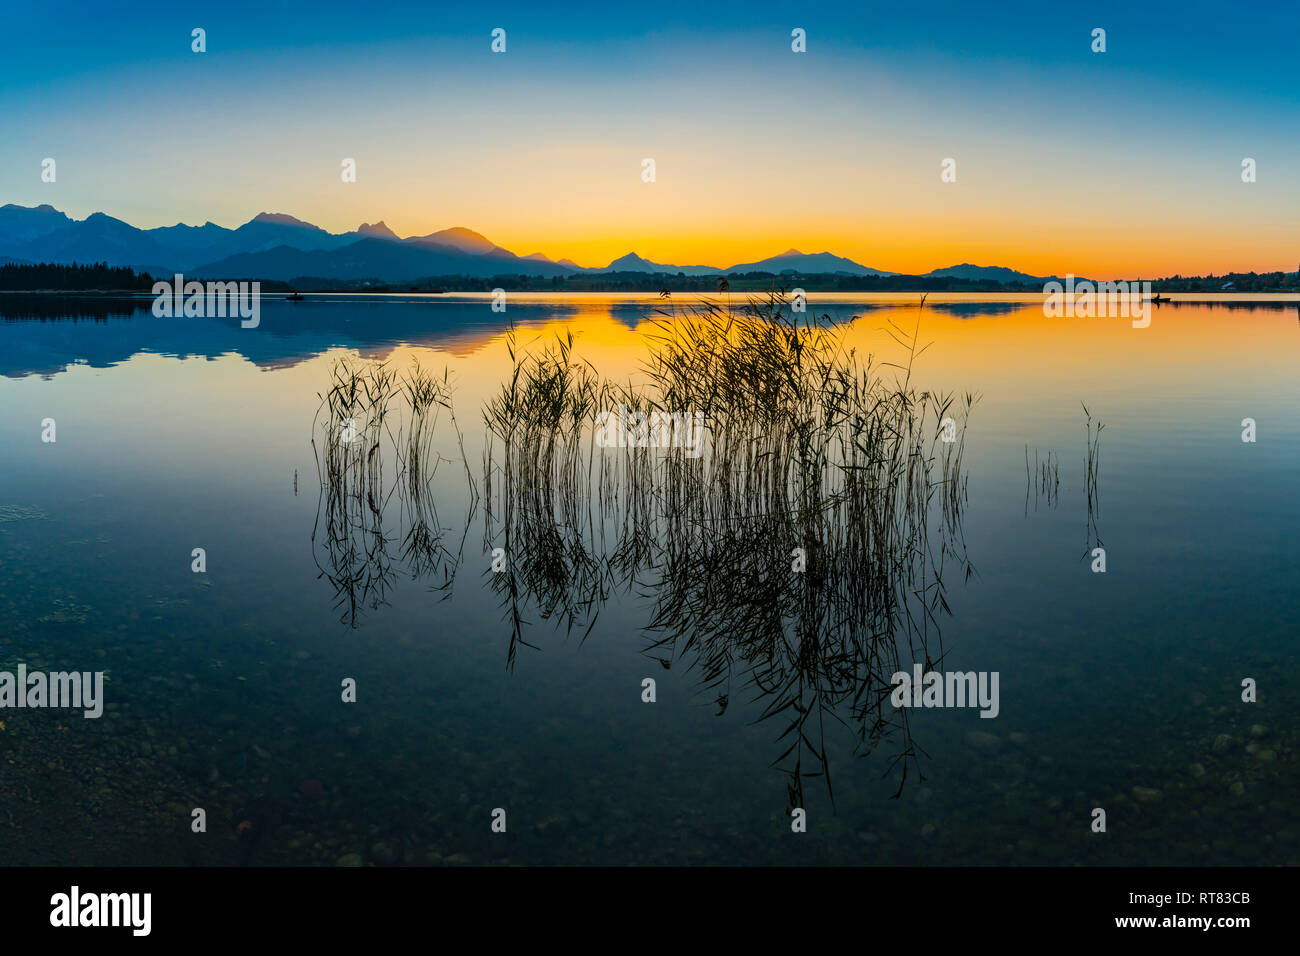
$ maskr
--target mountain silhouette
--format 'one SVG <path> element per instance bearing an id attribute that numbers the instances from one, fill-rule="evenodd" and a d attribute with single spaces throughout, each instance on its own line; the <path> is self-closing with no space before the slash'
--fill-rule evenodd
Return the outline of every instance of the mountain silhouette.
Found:
<path id="1" fill-rule="evenodd" d="M 407 242 L 426 243 L 453 247 L 470 254 L 485 254 L 501 248 L 482 235 L 464 227 L 454 227 L 420 237 L 410 237 Z"/>
<path id="2" fill-rule="evenodd" d="M 842 274 L 858 276 L 882 276 L 895 274 L 864 267 L 851 260 L 825 252 L 806 255 L 792 248 L 781 255 L 749 263 L 733 265 L 726 271 L 739 273 L 752 272 L 770 272 L 778 274 L 784 272 L 830 274 Z"/>
<path id="3" fill-rule="evenodd" d="M 896 274 L 870 268 L 829 252 L 806 254 L 793 248 L 770 258 L 729 266 L 660 264 L 631 252 L 602 267 L 584 268 L 569 259 L 552 260 L 539 252 L 520 257 L 467 227 L 457 226 L 418 236 L 400 237 L 382 221 L 361 224 L 355 231 L 336 234 L 286 213 L 262 212 L 233 230 L 211 222 L 140 229 L 99 211 L 79 221 L 47 204 L 30 207 L 11 204 L 0 206 L 0 258 L 31 262 L 105 262 L 111 266 L 126 266 L 161 276 L 177 272 L 210 278 L 293 280 L 303 278 L 399 282 L 437 276 L 463 275 L 468 277 L 589 275 L 610 272 L 682 274 L 692 277 L 754 272 L 864 276 L 887 276 Z M 1009 268 L 963 264 L 933 271 L 926 276 L 1025 282 L 1040 280 Z"/>
<path id="4" fill-rule="evenodd" d="M 374 224 L 364 223 L 357 228 L 356 233 L 361 236 L 398 240 L 398 237 L 382 220 Z"/>
<path id="5" fill-rule="evenodd" d="M 633 252 L 614 260 L 604 270 L 588 270 L 593 271 L 661 273 L 673 274 L 682 273 L 690 276 L 711 275 L 721 274 L 723 270 L 710 266 L 683 266 L 659 264 L 648 261 Z"/>
<path id="6" fill-rule="evenodd" d="M 0 205 L 0 237 L 11 237 L 17 241 L 27 241 L 69 225 L 74 221 L 47 203 L 34 207 L 26 207 L 13 204 Z"/>
<path id="7" fill-rule="evenodd" d="M 1038 277 L 1004 267 L 992 266 L 980 266 L 967 263 L 963 263 L 958 265 L 937 269 L 925 274 L 926 278 L 946 277 L 977 281 L 984 280 L 991 280 L 1003 283 L 1020 282 L 1036 283 L 1046 281 L 1046 277 Z"/>
<path id="8" fill-rule="evenodd" d="M 523 274 L 548 276 L 570 274 L 573 270 L 556 264 L 524 260 L 509 253 L 480 255 L 470 254 L 452 246 L 420 241 L 395 242 L 371 237 L 338 248 L 308 251 L 284 245 L 260 252 L 238 254 L 189 270 L 196 277 L 291 280 L 299 278 L 352 279 L 372 279 L 384 282 L 397 282 L 438 275 L 460 275 L 476 277 Z"/>

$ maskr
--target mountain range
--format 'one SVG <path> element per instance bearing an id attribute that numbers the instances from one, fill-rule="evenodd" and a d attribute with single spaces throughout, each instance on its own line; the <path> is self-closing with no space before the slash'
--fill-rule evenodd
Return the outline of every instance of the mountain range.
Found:
<path id="1" fill-rule="evenodd" d="M 200 226 L 180 225 L 141 229 L 99 211 L 77 221 L 47 203 L 32 207 L 9 204 L 0 207 L 0 261 L 71 263 L 107 262 L 111 266 L 126 266 L 158 276 L 179 272 L 197 278 L 290 280 L 308 278 L 402 282 L 426 277 L 459 275 L 478 278 L 521 275 L 547 277 L 619 272 L 700 276 L 756 272 L 886 277 L 895 273 L 870 268 L 829 252 L 806 254 L 794 249 L 760 261 L 726 266 L 656 264 L 632 252 L 602 267 L 583 268 L 567 258 L 555 261 L 537 252 L 521 257 L 468 228 L 454 227 L 419 236 L 400 237 L 382 221 L 362 224 L 353 231 L 335 234 L 287 214 L 262 212 L 236 229 L 225 228 L 209 221 Z M 1034 282 L 1043 280 L 1011 269 L 964 264 L 932 271 L 925 276 Z"/>

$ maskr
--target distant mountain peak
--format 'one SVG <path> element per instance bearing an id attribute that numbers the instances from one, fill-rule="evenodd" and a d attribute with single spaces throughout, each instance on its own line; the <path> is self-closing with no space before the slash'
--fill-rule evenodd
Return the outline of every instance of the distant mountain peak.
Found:
<path id="1" fill-rule="evenodd" d="M 999 282 L 1038 282 L 1042 279 L 1020 271 L 1000 266 L 982 266 L 970 263 L 962 263 L 935 270 L 925 274 L 925 277 L 944 277 L 975 281 L 988 280 Z"/>
<path id="2" fill-rule="evenodd" d="M 728 268 L 726 272 L 770 272 L 779 274 L 792 273 L 815 273 L 861 275 L 887 275 L 888 273 L 865 267 L 849 259 L 825 251 L 812 254 L 805 254 L 793 249 L 779 255 L 754 262 L 734 265 Z"/>
<path id="3" fill-rule="evenodd" d="M 456 226 L 419 237 L 412 237 L 406 241 L 413 242 L 425 242 L 451 246 L 465 252 L 476 254 L 482 254 L 491 252 L 499 248 L 484 236 L 466 227 Z"/>
<path id="4" fill-rule="evenodd" d="M 543 253 L 538 252 L 523 256 L 520 258 L 536 261 L 552 262 L 552 260 Z"/>
<path id="5" fill-rule="evenodd" d="M 386 224 L 383 220 L 373 223 L 363 223 L 355 230 L 359 234 L 381 238 L 394 239 L 398 239 L 398 237 Z"/>
<path id="6" fill-rule="evenodd" d="M 131 229 L 135 229 L 124 221 L 100 211 L 92 213 L 83 220 L 83 224 L 108 225 L 118 225 Z"/>
<path id="7" fill-rule="evenodd" d="M 0 244 L 23 243 L 44 236 L 71 225 L 76 222 L 49 204 L 42 204 L 30 207 L 10 203 L 0 206 Z"/>
<path id="8" fill-rule="evenodd" d="M 307 228 L 317 230 L 321 228 L 314 225 L 287 214 L 261 212 L 250 221 L 256 222 L 269 223 Z"/>
<path id="9" fill-rule="evenodd" d="M 716 274 L 722 271 L 715 267 L 695 265 L 677 265 L 658 263 L 645 259 L 633 251 L 611 262 L 602 271 L 615 271 L 678 274 L 678 273 L 695 276 Z M 563 265 L 571 265 L 567 262 L 562 262 Z"/>

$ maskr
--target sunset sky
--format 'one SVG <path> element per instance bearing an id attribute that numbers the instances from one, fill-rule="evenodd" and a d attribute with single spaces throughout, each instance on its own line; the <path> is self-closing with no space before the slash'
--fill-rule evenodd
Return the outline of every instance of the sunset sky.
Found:
<path id="1" fill-rule="evenodd" d="M 1043 274 L 1154 275 L 1297 268 L 1300 255 L 1300 83 L 1295 70 L 1300 4 L 1110 3 L 893 4 L 737 3 L 566 4 L 559 13 L 535 4 L 235 3 L 12 4 L 0 40 L 0 203 L 49 203 L 78 218 L 99 210 L 142 227 L 211 221 L 234 227 L 263 211 L 288 213 L 338 233 L 381 219 L 403 237 L 464 225 L 519 254 L 539 252 L 594 267 L 632 250 L 656 262 L 727 266 L 784 252 L 833 252 L 882 271 L 920 272 L 965 261 Z M 40 163 L 47 155 L 58 162 L 58 182 L 41 183 Z M 207 53 L 190 52 L 192 28 L 207 29 Z M 342 158 L 356 158 L 358 182 L 340 181 Z M 507 30 L 507 53 L 490 52 L 491 30 Z M 791 29 L 807 30 L 807 53 L 791 52 Z M 1090 51 L 1094 27 L 1107 29 L 1107 53 Z M 1258 182 L 1242 183 L 1244 157 L 1257 160 Z M 939 181 L 945 157 L 957 162 L 957 183 Z M 657 182 L 642 182 L 641 162 L 655 159 Z"/>

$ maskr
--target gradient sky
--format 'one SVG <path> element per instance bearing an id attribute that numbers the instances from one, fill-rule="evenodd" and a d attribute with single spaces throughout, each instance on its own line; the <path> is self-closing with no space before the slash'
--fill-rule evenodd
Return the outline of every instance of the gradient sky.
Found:
<path id="1" fill-rule="evenodd" d="M 600 265 L 630 251 L 663 263 L 732 265 L 785 251 L 830 251 L 890 272 L 921 272 L 963 261 L 1048 273 L 1135 276 L 1297 268 L 1300 251 L 1300 3 L 1149 3 L 927 3 L 566 3 L 558 12 L 527 4 L 233 3 L 41 3 L 9 5 L 0 39 L 0 202 L 50 203 L 78 218 L 100 210 L 142 227 L 211 221 L 234 227 L 261 211 L 286 212 L 339 233 L 381 219 L 404 237 L 462 224 L 513 250 Z M 48 155 L 58 161 L 58 183 L 40 182 L 40 161 Z M 190 29 L 206 28 L 208 53 L 190 53 Z M 489 52 L 492 28 L 507 29 L 507 54 Z M 358 183 L 339 181 L 343 157 L 357 159 Z M 807 30 L 808 53 L 791 53 L 790 30 Z M 1258 161 L 1258 183 L 1241 183 L 1242 158 Z M 1107 53 L 1090 52 L 1092 28 L 1107 29 Z M 957 183 L 939 181 L 944 157 L 957 159 Z M 657 183 L 641 182 L 642 158 L 657 160 Z"/>

